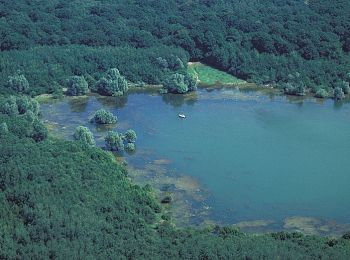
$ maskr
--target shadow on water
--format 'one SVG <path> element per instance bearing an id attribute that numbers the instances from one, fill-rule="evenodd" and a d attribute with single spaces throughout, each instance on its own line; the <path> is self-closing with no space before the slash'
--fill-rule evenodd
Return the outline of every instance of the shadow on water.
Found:
<path id="1" fill-rule="evenodd" d="M 71 97 L 67 98 L 67 102 L 69 106 L 71 112 L 76 112 L 78 113 L 83 112 L 86 110 L 90 97 L 88 96 L 85 96 L 81 97 Z"/>
<path id="2" fill-rule="evenodd" d="M 172 93 L 164 94 L 162 95 L 162 99 L 165 104 L 170 105 L 174 107 L 180 107 L 186 104 L 187 105 L 194 105 L 198 100 L 198 96 L 196 92 L 190 92 L 192 93 L 184 94 L 170 94 Z"/>
<path id="3" fill-rule="evenodd" d="M 120 108 L 118 109 L 125 107 L 128 101 L 128 95 L 126 95 L 115 97 L 109 97 L 97 95 L 95 95 L 96 98 L 98 102 L 100 102 L 104 107 L 111 108 Z"/>

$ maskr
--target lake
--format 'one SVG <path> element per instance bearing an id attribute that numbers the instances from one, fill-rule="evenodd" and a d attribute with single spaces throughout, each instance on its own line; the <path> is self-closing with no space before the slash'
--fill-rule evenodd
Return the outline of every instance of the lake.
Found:
<path id="1" fill-rule="evenodd" d="M 136 154 L 124 154 L 130 168 L 130 175 L 138 184 L 150 183 L 160 191 L 159 195 L 174 194 L 174 205 L 181 209 L 172 213 L 179 219 L 183 218 L 191 224 L 205 223 L 236 224 L 245 230 L 298 230 L 313 234 L 338 234 L 349 228 L 350 218 L 350 104 L 335 104 L 332 100 L 320 101 L 313 98 L 302 99 L 276 95 L 269 91 L 240 90 L 236 88 L 222 88 L 220 89 L 200 89 L 195 93 L 183 96 L 167 94 L 137 93 L 117 98 L 94 96 L 78 98 L 68 97 L 58 102 L 42 104 L 42 114 L 53 134 L 71 139 L 75 128 L 79 125 L 88 126 L 94 133 L 98 147 L 104 145 L 103 139 L 108 129 L 115 129 L 122 132 L 130 128 L 135 129 L 138 135 Z M 88 122 L 96 110 L 103 107 L 119 117 L 117 126 L 98 127 Z M 178 113 L 185 113 L 186 119 L 179 119 Z"/>

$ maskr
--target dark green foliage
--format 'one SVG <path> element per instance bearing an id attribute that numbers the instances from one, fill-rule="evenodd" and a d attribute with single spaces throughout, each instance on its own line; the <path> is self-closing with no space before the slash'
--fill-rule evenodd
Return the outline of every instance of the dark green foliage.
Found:
<path id="1" fill-rule="evenodd" d="M 130 129 L 126 131 L 124 135 L 124 138 L 126 142 L 131 143 L 135 143 L 137 138 L 136 132 L 134 130 Z"/>
<path id="2" fill-rule="evenodd" d="M 96 89 L 99 94 L 109 96 L 120 96 L 126 93 L 128 89 L 128 84 L 125 78 L 120 73 L 118 69 L 114 68 L 110 69 L 106 72 L 106 73 L 101 79 L 96 82 Z"/>
<path id="3" fill-rule="evenodd" d="M 94 146 L 95 144 L 94 136 L 93 135 L 91 131 L 86 127 L 82 126 L 78 126 L 75 131 L 74 135 L 74 139 L 81 142 L 86 146 Z"/>
<path id="4" fill-rule="evenodd" d="M 68 88 L 67 92 L 68 94 L 73 96 L 86 95 L 89 91 L 88 84 L 84 77 L 85 76 L 73 76 L 69 78 L 68 83 Z"/>
<path id="5" fill-rule="evenodd" d="M 6 123 L 7 122 L 2 122 L 0 125 L 0 135 L 5 135 L 9 132 L 8 127 Z"/>
<path id="6" fill-rule="evenodd" d="M 336 81 L 343 80 L 349 72 L 350 60 L 349 56 L 350 30 L 350 2 L 345 0 L 329 1 L 274 0 L 258 1 L 208 1 L 204 3 L 196 1 L 168 1 L 156 4 L 152 1 L 137 2 L 133 1 L 91 1 L 85 4 L 65 0 L 58 3 L 51 1 L 40 3 L 21 0 L 0 2 L 1 17 L 0 28 L 1 32 L 0 47 L 1 53 L 0 72 L 2 81 L 13 74 L 19 69 L 24 72 L 33 89 L 32 93 L 52 92 L 53 80 L 63 85 L 62 81 L 71 75 L 90 75 L 96 80 L 108 69 L 118 67 L 123 75 L 130 81 L 137 82 L 158 83 L 164 81 L 167 74 L 177 72 L 185 65 L 189 57 L 193 60 L 200 60 L 217 68 L 227 71 L 240 78 L 259 83 L 287 83 L 289 74 L 297 72 L 302 74 L 307 89 L 314 89 L 321 84 L 331 88 Z"/>
<path id="7" fill-rule="evenodd" d="M 32 94 L 51 93 L 58 93 L 62 92 L 62 86 L 66 86 L 66 79 L 72 75 L 84 76 L 89 85 L 90 90 L 94 90 L 95 82 L 102 77 L 107 70 L 114 67 L 118 67 L 122 75 L 129 81 L 137 83 L 144 82 L 151 84 L 160 84 L 169 73 L 170 69 L 164 69 L 158 65 L 156 60 L 159 56 L 170 61 L 178 57 L 186 63 L 189 58 L 186 52 L 178 48 L 163 46 L 158 46 L 142 49 L 136 49 L 132 47 L 104 47 L 96 48 L 85 46 L 68 45 L 70 46 L 50 46 L 38 47 L 28 50 L 12 51 L 0 52 L 0 93 L 10 93 L 9 87 L 5 87 L 7 83 L 7 77 L 16 73 L 19 68 L 26 76 L 31 86 L 30 90 Z"/>
<path id="8" fill-rule="evenodd" d="M 99 109 L 95 114 L 92 120 L 94 122 L 98 124 L 113 124 L 117 123 L 117 116 L 114 116 L 111 112 L 107 111 L 104 109 Z"/>
<path id="9" fill-rule="evenodd" d="M 112 151 L 116 151 L 120 152 L 124 151 L 124 147 L 123 138 L 122 134 L 119 133 L 114 131 L 109 131 L 106 137 L 105 138 L 106 148 Z"/>
<path id="10" fill-rule="evenodd" d="M 48 131 L 45 125 L 40 121 L 38 117 L 40 109 L 37 101 L 29 98 L 25 96 L 10 96 L 5 98 L 0 98 L 0 121 L 4 121 L 8 127 L 9 132 L 21 138 L 30 137 L 38 142 L 46 139 L 48 135 Z"/>

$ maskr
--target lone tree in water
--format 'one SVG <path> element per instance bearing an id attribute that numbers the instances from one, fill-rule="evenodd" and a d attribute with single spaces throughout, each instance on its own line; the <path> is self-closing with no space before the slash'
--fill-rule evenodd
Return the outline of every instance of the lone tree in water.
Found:
<path id="1" fill-rule="evenodd" d="M 85 95 L 89 92 L 88 84 L 84 77 L 85 76 L 73 76 L 68 79 L 68 89 L 67 93 L 70 95 L 74 96 Z"/>
<path id="2" fill-rule="evenodd" d="M 114 151 L 118 151 L 120 152 L 124 150 L 123 136 L 117 132 L 113 131 L 109 131 L 106 137 L 105 136 L 105 141 L 107 149 Z"/>
<path id="3" fill-rule="evenodd" d="M 74 135 L 73 135 L 75 140 L 82 142 L 85 145 L 90 146 L 94 146 L 95 144 L 94 136 L 93 135 L 91 131 L 86 127 L 82 126 L 78 126 L 75 131 Z"/>
<path id="4" fill-rule="evenodd" d="M 134 130 L 130 129 L 126 131 L 124 135 L 124 138 L 126 142 L 131 143 L 135 143 L 137 138 L 136 132 Z"/>
<path id="5" fill-rule="evenodd" d="M 100 79 L 96 84 L 96 88 L 98 93 L 102 95 L 111 96 L 120 96 L 127 92 L 128 88 L 128 84 L 125 78 L 120 73 L 118 69 L 114 68 L 112 68 L 106 72 L 105 76 Z"/>
<path id="6" fill-rule="evenodd" d="M 12 76 L 10 76 L 7 83 L 9 88 L 13 90 L 17 93 L 24 93 L 28 92 L 29 88 L 29 83 L 25 76 L 23 74 L 17 73 L 16 75 Z"/>
<path id="7" fill-rule="evenodd" d="M 99 109 L 95 114 L 91 121 L 96 123 L 99 124 L 113 124 L 117 123 L 117 117 L 112 114 L 111 112 L 107 111 L 104 109 Z"/>

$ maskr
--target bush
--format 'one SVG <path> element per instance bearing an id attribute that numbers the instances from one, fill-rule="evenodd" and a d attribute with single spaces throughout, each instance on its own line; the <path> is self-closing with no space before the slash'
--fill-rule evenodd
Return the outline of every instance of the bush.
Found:
<path id="1" fill-rule="evenodd" d="M 84 77 L 85 76 L 73 76 L 69 78 L 68 83 L 68 94 L 73 96 L 86 95 L 89 91 L 88 84 Z"/>
<path id="2" fill-rule="evenodd" d="M 95 144 L 94 136 L 93 135 L 91 131 L 86 127 L 82 126 L 78 126 L 75 130 L 74 136 L 73 134 L 75 140 L 82 142 L 84 145 L 89 146 L 94 146 Z"/>
<path id="3" fill-rule="evenodd" d="M 124 139 L 129 143 L 135 143 L 137 138 L 136 132 L 134 130 L 130 129 L 126 131 L 124 135 Z"/>
<path id="4" fill-rule="evenodd" d="M 42 141 L 46 139 L 48 135 L 48 131 L 46 127 L 39 119 L 35 119 L 33 123 L 33 131 L 31 135 L 32 138 L 37 142 L 38 142 Z"/>
<path id="5" fill-rule="evenodd" d="M 125 146 L 125 150 L 131 152 L 135 151 L 136 148 L 134 143 L 127 143 Z"/>
<path id="6" fill-rule="evenodd" d="M 105 109 L 101 109 L 97 111 L 96 112 L 92 120 L 93 121 L 98 124 L 113 124 L 117 123 L 117 117 L 112 114 L 111 112 L 105 110 Z"/>
<path id="7" fill-rule="evenodd" d="M 306 92 L 305 88 L 303 84 L 299 84 L 295 85 L 291 83 L 286 83 L 284 89 L 284 93 L 288 95 L 304 96 L 306 93 Z"/>
<path id="8" fill-rule="evenodd" d="M 96 84 L 96 88 L 98 93 L 102 95 L 111 96 L 118 96 L 122 95 L 127 92 L 128 88 L 128 84 L 126 80 L 120 73 L 118 69 L 114 68 L 112 68 L 106 72 L 105 76 L 100 79 Z"/>
<path id="9" fill-rule="evenodd" d="M 327 90 L 326 90 L 322 88 L 320 89 L 318 89 L 315 94 L 315 97 L 320 98 L 324 98 L 328 97 L 328 93 Z"/>
<path id="10" fill-rule="evenodd" d="M 124 145 L 122 135 L 117 132 L 113 131 L 109 131 L 106 137 L 105 136 L 105 141 L 107 149 L 114 151 L 119 151 L 119 152 L 124 150 Z"/>
<path id="11" fill-rule="evenodd" d="M 8 82 L 7 83 L 9 88 L 10 88 L 16 92 L 17 93 L 27 93 L 29 89 L 29 83 L 25 76 L 23 74 L 19 74 L 19 73 L 13 76 L 9 76 Z"/>
<path id="12" fill-rule="evenodd" d="M 334 99 L 336 100 L 340 100 L 344 98 L 345 96 L 342 88 L 338 87 L 337 86 L 334 90 Z"/>
<path id="13" fill-rule="evenodd" d="M 4 122 L 0 124 L 0 135 L 4 135 L 8 133 L 9 132 L 8 127 L 6 123 L 7 122 Z"/>
<path id="14" fill-rule="evenodd" d="M 171 75 L 167 78 L 163 84 L 164 86 L 169 92 L 182 94 L 187 92 L 190 91 L 196 90 L 197 86 L 197 79 L 192 75 L 188 73 L 184 74 L 176 73 Z"/>

